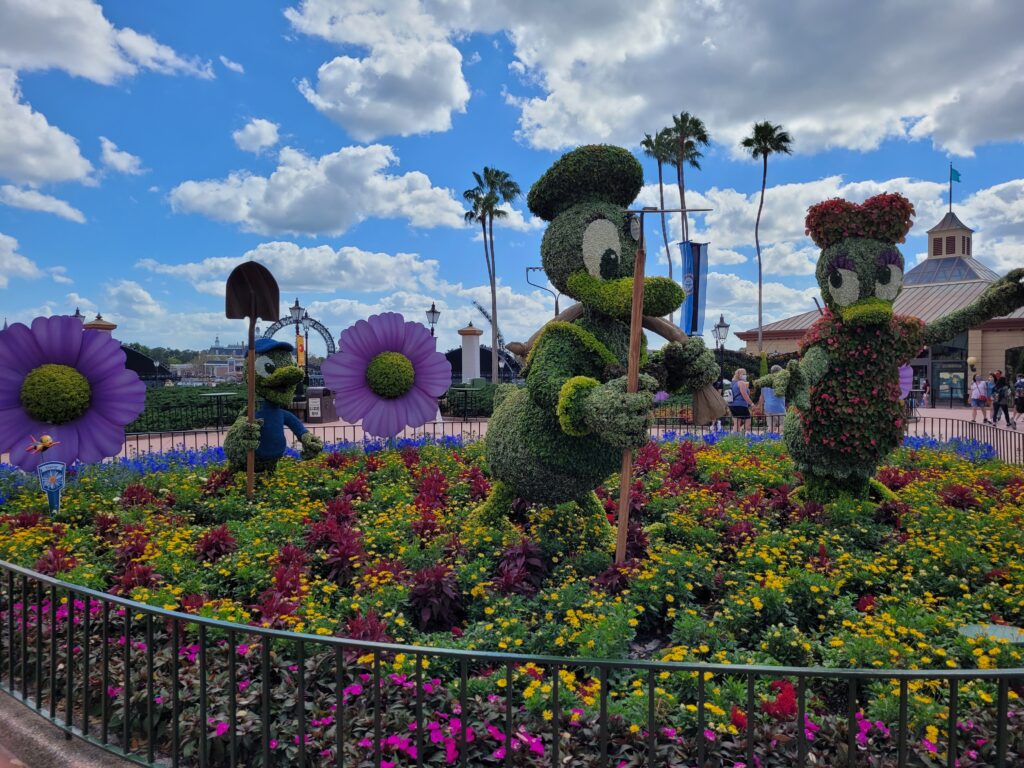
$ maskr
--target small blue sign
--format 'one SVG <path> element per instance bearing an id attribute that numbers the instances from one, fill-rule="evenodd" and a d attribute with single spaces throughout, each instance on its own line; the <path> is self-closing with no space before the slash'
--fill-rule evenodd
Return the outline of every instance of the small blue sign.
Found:
<path id="1" fill-rule="evenodd" d="M 58 512 L 60 508 L 61 495 L 65 486 L 66 472 L 66 463 L 57 461 L 48 461 L 41 464 L 37 467 L 37 471 L 41 488 L 46 493 L 51 514 Z"/>

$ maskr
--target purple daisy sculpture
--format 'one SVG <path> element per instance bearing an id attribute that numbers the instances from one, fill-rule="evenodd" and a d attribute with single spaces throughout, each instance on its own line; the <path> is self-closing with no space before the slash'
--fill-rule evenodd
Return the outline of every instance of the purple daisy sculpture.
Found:
<path id="1" fill-rule="evenodd" d="M 30 327 L 18 322 L 0 333 L 0 453 L 9 452 L 11 463 L 27 471 L 34 471 L 44 461 L 95 462 L 118 453 L 124 443 L 125 427 L 142 412 L 145 400 L 145 386 L 134 372 L 125 368 L 126 357 L 118 342 L 106 332 L 84 328 L 78 319 L 68 316 L 34 318 Z"/>
<path id="2" fill-rule="evenodd" d="M 321 366 L 326 386 L 335 391 L 335 402 L 339 416 L 350 423 L 361 420 L 365 433 L 379 437 L 394 437 L 406 427 L 416 428 L 433 419 L 437 415 L 438 399 L 451 384 L 451 367 L 445 356 L 436 350 L 436 340 L 422 324 L 406 321 L 399 313 L 382 313 L 357 322 L 341 333 L 338 352 L 327 358 Z"/>

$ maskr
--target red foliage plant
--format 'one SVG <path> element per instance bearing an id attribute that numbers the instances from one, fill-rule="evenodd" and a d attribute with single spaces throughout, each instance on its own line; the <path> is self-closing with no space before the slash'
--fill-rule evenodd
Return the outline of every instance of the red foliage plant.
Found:
<path id="1" fill-rule="evenodd" d="M 36 571 L 45 575 L 52 576 L 69 571 L 77 565 L 77 560 L 67 549 L 60 547 L 51 547 L 36 563 L 33 568 Z"/>
<path id="2" fill-rule="evenodd" d="M 355 457 L 349 454 L 340 452 L 327 453 L 324 463 L 326 467 L 336 470 L 344 469 L 355 462 Z"/>
<path id="3" fill-rule="evenodd" d="M 971 488 L 960 484 L 953 483 L 943 488 L 940 492 L 940 499 L 943 504 L 958 509 L 965 510 L 980 507 L 980 502 Z"/>
<path id="4" fill-rule="evenodd" d="M 477 502 L 486 499 L 490 492 L 491 488 L 491 484 L 479 467 L 473 466 L 468 469 L 462 478 L 469 484 L 469 492 L 471 500 Z"/>
<path id="5" fill-rule="evenodd" d="M 366 472 L 359 472 L 343 486 L 341 495 L 350 499 L 368 500 L 371 494 Z"/>
<path id="6" fill-rule="evenodd" d="M 209 530 L 200 537 L 195 546 L 197 558 L 200 562 L 208 562 L 212 563 L 235 551 L 238 547 L 237 542 L 225 524 Z"/>
<path id="7" fill-rule="evenodd" d="M 122 507 L 129 508 L 139 506 L 155 505 L 159 503 L 157 496 L 150 490 L 140 483 L 134 483 L 125 487 L 120 496 L 120 503 Z"/>
<path id="8" fill-rule="evenodd" d="M 418 487 L 418 493 L 414 500 L 414 504 L 418 509 L 434 511 L 443 509 L 447 502 L 448 484 L 447 478 L 442 469 L 436 466 L 429 466 L 421 472 Z"/>
<path id="9" fill-rule="evenodd" d="M 896 467 L 887 466 L 881 468 L 876 474 L 876 479 L 891 490 L 896 491 L 901 490 L 919 478 L 921 474 L 919 470 L 903 470 Z"/>
<path id="10" fill-rule="evenodd" d="M 637 570 L 637 563 L 628 560 L 620 564 L 614 564 L 601 573 L 594 577 L 594 585 L 612 595 L 619 594 L 628 588 L 631 581 Z"/>
<path id="11" fill-rule="evenodd" d="M 419 518 L 411 523 L 411 529 L 416 536 L 423 541 L 428 541 L 434 538 L 442 532 L 442 527 L 435 513 L 431 509 L 424 510 Z"/>
<path id="12" fill-rule="evenodd" d="M 376 611 L 370 610 L 365 615 L 360 613 L 347 619 L 344 628 L 337 636 L 343 637 L 355 640 L 380 643 L 388 643 L 393 642 L 393 638 L 388 634 L 388 625 L 386 621 L 378 617 Z"/>
<path id="13" fill-rule="evenodd" d="M 539 590 L 549 572 L 549 567 L 541 549 L 538 545 L 524 538 L 519 544 L 511 546 L 502 554 L 493 583 L 496 590 L 502 594 L 510 594 L 533 595 Z"/>
<path id="14" fill-rule="evenodd" d="M 124 595 L 130 594 L 135 588 L 152 588 L 158 585 L 161 579 L 153 567 L 141 563 L 131 562 L 126 567 L 114 586 L 110 591 L 115 594 Z"/>
<path id="15" fill-rule="evenodd" d="M 662 450 L 657 443 L 650 441 L 637 449 L 633 465 L 634 471 L 637 476 L 641 476 L 645 475 L 658 466 L 663 461 Z"/>
<path id="16" fill-rule="evenodd" d="M 351 579 L 355 570 L 365 555 L 365 551 L 362 544 L 362 534 L 358 530 L 350 528 L 340 528 L 328 547 L 325 561 L 326 573 L 327 578 L 340 586 L 347 584 Z"/>
<path id="17" fill-rule="evenodd" d="M 409 599 L 417 626 L 423 631 L 449 631 L 463 620 L 465 613 L 462 593 L 453 573 L 447 565 L 439 564 L 415 572 L 409 594 Z"/>
<path id="18" fill-rule="evenodd" d="M 224 491 L 231 485 L 233 478 L 233 473 L 227 468 L 219 470 L 214 470 L 210 472 L 204 485 L 202 492 L 204 496 L 218 495 Z"/>

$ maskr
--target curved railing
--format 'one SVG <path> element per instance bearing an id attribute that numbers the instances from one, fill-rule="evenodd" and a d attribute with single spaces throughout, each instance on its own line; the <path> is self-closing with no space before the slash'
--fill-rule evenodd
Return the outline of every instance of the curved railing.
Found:
<path id="1" fill-rule="evenodd" d="M 532 656 L 370 642 L 233 623 L 159 608 L 72 584 L 0 560 L 0 688 L 65 731 L 137 763 L 179 766 L 425 765 L 432 747 L 459 765 L 617 766 L 626 747 L 642 765 L 705 766 L 720 746 L 706 719 L 711 692 L 732 689 L 745 716 L 736 733 L 735 757 L 753 767 L 756 756 L 792 754 L 788 762 L 762 763 L 806 766 L 813 751 L 817 765 L 867 765 L 868 743 L 860 724 L 875 681 L 889 681 L 897 698 L 897 714 L 883 743 L 873 744 L 888 756 L 870 765 L 939 765 L 939 761 L 918 762 L 921 726 L 908 715 L 911 692 L 923 687 L 944 710 L 946 725 L 937 743 L 928 742 L 924 751 L 953 767 L 960 756 L 983 748 L 961 733 L 966 717 L 991 726 L 993 738 L 977 765 L 1016 766 L 1024 748 L 1024 717 L 1010 711 L 1010 698 L 1021 695 L 1024 669 L 896 670 L 706 664 Z M 782 719 L 758 712 L 758 698 L 767 681 L 794 680 L 795 708 Z M 685 735 L 672 726 L 661 699 L 666 676 L 688 685 L 693 698 L 677 704 L 694 714 Z M 609 708 L 640 692 L 644 724 L 635 730 Z M 533 716 L 523 700 L 532 679 L 548 679 L 542 714 Z M 982 685 L 991 704 L 969 712 L 960 702 L 962 689 Z M 589 676 L 594 683 L 586 690 L 597 713 L 584 712 L 569 681 Z M 476 679 L 495 679 L 504 696 L 481 695 Z M 494 743 L 481 751 L 486 732 Z"/>

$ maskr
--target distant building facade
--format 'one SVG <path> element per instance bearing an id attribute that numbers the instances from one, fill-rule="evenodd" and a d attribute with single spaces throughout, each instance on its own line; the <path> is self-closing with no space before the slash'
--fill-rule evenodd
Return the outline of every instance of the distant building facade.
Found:
<path id="1" fill-rule="evenodd" d="M 895 314 L 917 317 L 928 324 L 974 302 L 1000 276 L 973 257 L 973 230 L 964 225 L 951 210 L 928 233 L 927 258 L 904 275 L 904 287 L 894 304 Z M 984 375 L 994 370 L 1008 371 L 1024 352 L 1024 308 L 1008 315 L 991 320 L 942 343 L 924 349 L 911 363 L 914 369 L 914 385 L 919 388 L 926 379 L 930 383 L 933 403 L 964 401 L 971 374 L 967 360 L 974 357 L 976 371 Z M 820 315 L 817 309 L 763 326 L 764 351 L 769 352 L 795 352 L 804 334 Z M 736 333 L 746 344 L 746 352 L 757 354 L 757 328 Z"/>

